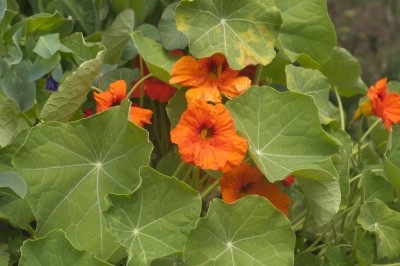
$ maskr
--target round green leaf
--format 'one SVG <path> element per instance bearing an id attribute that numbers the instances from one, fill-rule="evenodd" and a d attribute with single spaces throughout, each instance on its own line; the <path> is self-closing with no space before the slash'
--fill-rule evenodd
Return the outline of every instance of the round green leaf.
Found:
<path id="1" fill-rule="evenodd" d="M 174 13 L 177 6 L 179 3 L 178 1 L 167 6 L 164 10 L 159 23 L 158 27 L 160 34 L 162 43 L 166 49 L 170 50 L 179 49 L 184 49 L 188 44 L 188 40 L 186 36 L 181 32 L 177 30 L 177 28 Z"/>
<path id="2" fill-rule="evenodd" d="M 212 1 L 200 0 L 198 1 L 181 1 L 175 12 L 177 28 L 186 34 L 189 39 L 189 47 L 194 57 L 200 58 L 209 56 L 215 53 L 220 52 L 226 55 L 230 66 L 234 69 L 241 69 L 250 64 L 261 64 L 265 65 L 271 62 L 275 55 L 274 47 L 280 26 L 282 22 L 280 13 L 273 0 L 250 0 L 246 1 L 236 0 L 218 0 Z"/>
<path id="3" fill-rule="evenodd" d="M 256 196 L 248 196 L 239 200 L 232 204 L 228 204 L 218 199 L 211 202 L 207 216 L 200 219 L 196 228 L 190 232 L 188 240 L 184 250 L 184 260 L 187 265 L 282 265 L 293 265 L 293 257 L 295 242 L 295 236 L 293 231 L 287 218 L 280 212 L 266 199 Z"/>
<path id="4" fill-rule="evenodd" d="M 377 245 L 377 252 L 378 258 L 382 258 L 386 257 L 390 259 L 400 258 L 400 213 L 389 208 L 386 204 L 376 198 L 373 202 L 367 202 L 363 204 L 357 222 L 367 231 L 375 233 Z"/>
<path id="5" fill-rule="evenodd" d="M 130 101 L 124 101 L 120 107 L 114 107 L 99 114 L 68 124 L 55 123 L 41 124 L 31 130 L 24 144 L 18 151 L 14 157 L 15 170 L 25 179 L 28 185 L 27 198 L 37 219 L 37 235 L 42 236 L 54 229 L 59 228 L 64 230 L 70 240 L 77 248 L 89 250 L 94 253 L 100 258 L 105 258 L 114 252 L 118 246 L 113 237 L 105 228 L 105 223 L 101 212 L 107 207 L 104 198 L 108 193 L 125 194 L 130 193 L 138 187 L 140 180 L 138 170 L 140 166 L 148 165 L 152 146 L 148 139 L 148 132 L 128 121 L 130 105 Z"/>
<path id="6" fill-rule="evenodd" d="M 102 266 L 111 265 L 98 259 L 92 254 L 86 251 L 77 250 L 68 240 L 63 232 L 59 230 L 54 230 L 43 238 L 32 240 L 26 240 L 21 249 L 21 257 L 18 265 L 40 266 L 45 265 L 69 265 L 84 266 L 91 265 Z"/>
<path id="7" fill-rule="evenodd" d="M 129 195 L 110 195 L 108 199 L 110 205 L 108 211 L 104 213 L 107 228 L 115 237 L 119 243 L 128 248 L 128 265 L 148 265 L 153 259 L 165 256 L 172 253 L 182 251 L 187 239 L 190 230 L 194 228 L 201 209 L 201 200 L 199 194 L 190 188 L 184 183 L 180 182 L 175 178 L 171 178 L 161 174 L 149 167 L 142 167 L 139 174 L 142 178 L 142 184 L 135 192 Z"/>
<path id="8" fill-rule="evenodd" d="M 269 87 L 259 87 L 253 86 L 238 97 L 230 101 L 226 105 L 233 117 L 237 129 L 247 138 L 249 145 L 249 152 L 256 164 L 271 182 L 281 180 L 291 174 L 318 179 L 325 178 L 329 179 L 336 178 L 337 174 L 330 157 L 338 153 L 338 145 L 322 130 L 318 115 L 318 111 L 311 97 L 297 93 L 291 92 L 280 93 Z"/>
<path id="9" fill-rule="evenodd" d="M 328 59 L 332 51 L 336 44 L 336 36 L 334 28 L 327 11 L 326 1 L 316 0 L 287 0 L 285 1 L 276 1 L 277 6 L 281 10 L 283 23 L 278 38 L 284 49 L 284 51 L 292 62 L 305 60 L 315 60 L 319 65 Z"/>

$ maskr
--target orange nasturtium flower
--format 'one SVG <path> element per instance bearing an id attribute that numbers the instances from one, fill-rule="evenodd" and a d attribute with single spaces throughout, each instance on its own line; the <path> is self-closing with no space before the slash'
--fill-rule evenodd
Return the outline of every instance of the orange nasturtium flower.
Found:
<path id="1" fill-rule="evenodd" d="M 96 113 L 99 113 L 103 111 L 108 109 L 113 106 L 119 105 L 126 96 L 126 84 L 124 80 L 117 80 L 117 81 L 109 85 L 109 90 L 101 93 L 94 92 L 93 95 L 96 102 Z M 153 112 L 151 110 L 145 109 L 138 107 L 132 106 L 130 112 L 130 121 L 135 123 L 141 127 L 144 127 L 144 124 L 151 124 L 150 120 Z"/>
<path id="2" fill-rule="evenodd" d="M 198 100 L 189 103 L 187 108 L 177 125 L 171 132 L 171 141 L 178 145 L 179 152 L 183 161 L 198 166 L 203 169 L 209 169 L 223 171 L 228 171 L 241 163 L 245 156 L 248 147 L 247 140 L 238 136 L 231 115 L 223 104 L 218 104 L 214 105 L 208 104 L 203 100 Z"/>
<path id="3" fill-rule="evenodd" d="M 288 210 L 290 203 L 290 199 L 288 195 L 283 193 L 280 189 L 278 183 L 270 183 L 263 175 L 259 169 L 248 164 L 242 164 L 229 172 L 227 172 L 220 178 L 219 182 L 222 195 L 222 198 L 225 202 L 232 203 L 245 196 L 255 194 L 266 198 L 279 210 L 288 216 Z"/>
<path id="4" fill-rule="evenodd" d="M 229 98 L 233 98 L 239 95 L 247 89 L 251 84 L 251 80 L 245 76 L 239 76 L 240 71 L 231 69 L 228 64 L 227 60 L 223 54 L 218 53 L 208 57 L 197 60 L 190 56 L 184 56 L 176 62 L 172 69 L 170 83 L 173 84 L 179 84 L 192 87 L 187 91 L 186 96 L 188 102 L 200 99 L 216 103 L 221 102 L 221 93 L 225 95 Z"/>
<path id="5" fill-rule="evenodd" d="M 368 99 L 362 103 L 360 105 L 353 117 L 352 121 L 359 117 L 361 115 L 369 116 L 374 115 L 381 118 L 388 131 L 390 130 L 392 123 L 400 123 L 400 95 L 396 92 L 388 93 L 387 88 L 387 78 L 383 78 L 370 87 L 367 94 Z"/>

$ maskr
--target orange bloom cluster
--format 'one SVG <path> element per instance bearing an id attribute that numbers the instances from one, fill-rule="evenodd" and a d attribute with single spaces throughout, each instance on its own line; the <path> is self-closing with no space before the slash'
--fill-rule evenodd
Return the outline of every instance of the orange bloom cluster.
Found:
<path id="1" fill-rule="evenodd" d="M 251 80 L 245 76 L 239 76 L 240 71 L 231 69 L 228 64 L 227 60 L 223 54 L 218 53 L 208 57 L 197 60 L 190 56 L 185 56 L 179 59 L 172 68 L 170 83 L 173 84 L 179 84 L 192 87 L 186 93 L 186 98 L 188 102 L 194 101 L 200 99 L 211 102 L 218 103 L 222 101 L 221 93 L 229 98 L 233 98 L 239 95 L 247 89 L 251 84 Z"/>
<path id="2" fill-rule="evenodd" d="M 235 125 L 231 116 L 225 106 L 221 104 L 212 105 L 207 103 L 203 100 L 190 101 L 187 108 L 177 125 L 171 132 L 171 141 L 178 145 L 178 149 L 182 159 L 184 162 L 193 164 L 205 169 L 209 169 L 223 171 L 229 171 L 241 163 L 245 156 L 248 147 L 246 139 L 239 137 L 236 133 Z"/>
<path id="3" fill-rule="evenodd" d="M 281 191 L 278 184 L 268 182 L 259 169 L 248 164 L 242 164 L 231 171 L 224 174 L 219 181 L 222 197 L 225 202 L 232 203 L 245 196 L 255 194 L 266 198 L 279 210 L 288 216 L 288 209 L 290 204 L 290 200 L 289 196 Z"/>
<path id="4" fill-rule="evenodd" d="M 96 113 L 99 113 L 103 111 L 108 109 L 113 106 L 119 105 L 126 96 L 126 84 L 124 80 L 117 80 L 117 81 L 109 85 L 109 90 L 101 93 L 94 92 L 93 95 L 96 102 L 97 103 L 96 108 Z M 139 107 L 132 106 L 130 113 L 130 120 L 141 127 L 144 127 L 144 124 L 151 124 L 150 120 L 153 112 L 150 110 Z"/>
<path id="5" fill-rule="evenodd" d="M 387 78 L 383 78 L 370 87 L 367 94 L 368 100 L 364 101 L 357 110 L 354 116 L 352 121 L 359 117 L 361 115 L 369 116 L 370 115 L 374 115 L 381 118 L 388 131 L 389 131 L 393 123 L 400 123 L 400 95 L 396 92 L 388 93 L 387 88 Z"/>

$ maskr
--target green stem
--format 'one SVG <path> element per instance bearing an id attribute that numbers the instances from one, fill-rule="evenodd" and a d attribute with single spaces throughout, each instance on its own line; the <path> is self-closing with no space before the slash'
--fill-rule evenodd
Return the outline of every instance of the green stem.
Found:
<path id="1" fill-rule="evenodd" d="M 219 183 L 220 182 L 216 181 L 213 183 L 204 190 L 201 194 L 201 198 L 202 200 L 206 198 L 217 186 L 218 188 Z"/>
<path id="2" fill-rule="evenodd" d="M 366 148 L 372 144 L 374 142 L 370 141 L 368 142 L 367 142 L 361 145 L 360 149 L 361 149 L 360 151 L 364 150 Z M 352 153 L 352 156 L 358 153 L 359 152 L 358 147 L 355 147 Z"/>
<path id="3" fill-rule="evenodd" d="M 342 102 L 338 91 L 336 86 L 334 86 L 334 90 L 337 100 L 340 113 L 341 124 L 341 128 L 344 132 L 345 130 L 345 118 Z"/>
<path id="4" fill-rule="evenodd" d="M 306 211 L 305 219 L 304 221 L 302 230 L 300 234 L 299 246 L 300 252 L 304 250 L 304 244 L 306 229 L 308 225 L 310 214 L 309 210 Z"/>
<path id="5" fill-rule="evenodd" d="M 167 127 L 167 119 L 165 111 L 165 107 L 164 104 L 160 102 L 159 104 L 160 110 L 160 114 L 161 132 L 161 141 L 164 147 L 164 151 L 167 153 L 169 149 L 169 133 Z"/>
<path id="6" fill-rule="evenodd" d="M 376 127 L 380 122 L 380 119 L 377 119 L 368 129 L 361 138 L 360 141 L 363 142 L 366 138 Z"/>
<path id="7" fill-rule="evenodd" d="M 350 179 L 349 183 L 351 184 L 352 183 L 357 180 L 363 176 L 363 173 L 361 173 L 357 175 Z M 381 172 L 384 170 L 380 169 L 371 169 L 373 170 L 368 170 L 373 172 L 375 173 L 376 172 Z"/>
<path id="8" fill-rule="evenodd" d="M 103 91 L 98 88 L 94 86 L 91 86 L 91 89 L 99 93 L 103 93 Z"/>
<path id="9" fill-rule="evenodd" d="M 181 161 L 181 162 L 177 168 L 174 172 L 172 176 L 177 177 L 177 174 L 181 171 L 185 164 L 185 162 Z"/>
<path id="10" fill-rule="evenodd" d="M 38 1 L 38 5 L 39 13 L 46 13 L 45 10 L 43 3 L 43 0 L 38 0 L 37 3 Z"/>
<path id="11" fill-rule="evenodd" d="M 263 65 L 259 64 L 258 63 L 256 70 L 253 81 L 253 85 L 257 85 L 258 87 L 260 80 L 263 69 Z"/>
<path id="12" fill-rule="evenodd" d="M 33 127 L 33 126 L 32 122 L 31 122 L 29 117 L 24 113 L 21 113 L 21 115 L 27 123 L 29 126 L 29 127 Z"/>
<path id="13" fill-rule="evenodd" d="M 160 153 L 163 154 L 164 154 L 163 148 L 159 134 L 158 125 L 158 120 L 157 111 L 155 106 L 154 101 L 151 101 L 151 103 L 153 111 L 153 121 L 155 121 L 151 124 L 154 126 L 152 126 L 155 138 L 158 144 L 158 146 L 160 149 Z M 137 85 L 136 83 L 135 86 Z"/>
<path id="14" fill-rule="evenodd" d="M 126 97 L 126 99 L 128 99 L 139 85 L 143 84 L 143 81 L 153 76 L 151 75 L 153 74 L 149 74 L 145 76 L 138 81 L 131 89 L 128 93 Z M 143 99 L 141 98 L 142 102 L 141 100 L 140 106 L 143 106 Z"/>
<path id="15" fill-rule="evenodd" d="M 85 23 L 84 24 L 85 20 L 82 15 L 82 14 L 79 10 L 79 8 L 75 5 L 74 1 L 66 0 L 62 0 L 62 1 L 67 8 L 75 15 L 76 19 L 79 23 L 82 28 L 87 35 L 88 35 L 91 33 Z"/>
<path id="16" fill-rule="evenodd" d="M 184 183 L 188 184 L 188 180 L 191 175 L 191 173 L 193 170 L 193 166 L 189 168 L 182 179 L 182 182 L 186 182 Z"/>
<path id="17" fill-rule="evenodd" d="M 364 118 L 364 116 L 362 116 L 360 120 L 360 122 L 358 134 L 358 141 L 357 145 L 358 149 L 358 160 L 357 165 L 358 169 L 360 169 L 362 161 L 361 144 L 361 140 L 362 136 L 361 138 L 363 124 Z"/>
<path id="18" fill-rule="evenodd" d="M 140 86 L 140 106 L 143 106 L 144 100 L 144 84 L 141 82 L 139 82 Z M 143 60 L 141 56 L 139 55 L 140 72 L 140 76 L 143 80 L 144 73 Z"/>

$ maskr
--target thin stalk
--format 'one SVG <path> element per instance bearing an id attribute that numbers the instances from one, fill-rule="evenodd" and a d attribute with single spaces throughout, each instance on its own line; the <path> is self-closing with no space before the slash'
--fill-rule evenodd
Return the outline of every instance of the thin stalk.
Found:
<path id="1" fill-rule="evenodd" d="M 369 146 L 374 142 L 370 141 L 368 142 L 367 142 L 361 145 L 361 148 L 360 146 L 361 151 L 368 147 Z M 359 152 L 358 147 L 355 147 L 352 153 L 352 156 L 358 153 Z"/>
<path id="2" fill-rule="evenodd" d="M 139 82 L 140 86 L 140 106 L 143 106 L 144 98 L 144 84 L 141 82 Z M 139 55 L 140 72 L 140 77 L 143 78 L 144 73 L 143 60 L 141 56 Z"/>
<path id="3" fill-rule="evenodd" d="M 361 173 L 351 178 L 349 182 L 350 184 L 362 177 L 364 175 Z M 380 172 L 384 170 L 380 169 L 371 169 L 373 170 L 368 170 L 374 172 Z"/>
<path id="4" fill-rule="evenodd" d="M 361 138 L 360 141 L 363 142 L 366 138 L 376 127 L 380 122 L 380 119 L 377 119 L 368 129 Z"/>
<path id="5" fill-rule="evenodd" d="M 206 198 L 217 186 L 218 188 L 219 182 L 218 183 L 217 181 L 213 183 L 204 190 L 201 194 L 201 198 L 202 200 Z"/>
<path id="6" fill-rule="evenodd" d="M 144 83 L 143 82 L 143 81 L 153 76 L 151 75 L 153 74 L 149 74 L 143 77 L 131 88 L 126 97 L 126 99 L 128 99 L 139 85 Z M 143 104 L 141 101 L 140 106 L 143 106 Z"/>
<path id="7" fill-rule="evenodd" d="M 169 149 L 169 137 L 168 139 L 169 133 L 167 127 L 167 120 L 165 111 L 165 107 L 163 103 L 159 103 L 160 110 L 160 114 L 161 132 L 161 141 L 164 147 L 164 151 L 167 153 Z"/>
<path id="8" fill-rule="evenodd" d="M 99 93 L 103 93 L 103 91 L 98 88 L 94 86 L 91 86 L 91 89 Z"/>
<path id="9" fill-rule="evenodd" d="M 151 101 L 152 109 L 153 109 L 153 113 L 154 123 L 151 124 L 154 126 L 152 126 L 155 138 L 157 142 L 160 149 L 161 154 L 164 154 L 162 143 L 159 134 L 158 126 L 157 124 L 158 120 L 157 111 L 155 106 L 154 101 Z"/>
<path id="10" fill-rule="evenodd" d="M 33 127 L 33 125 L 29 118 L 25 113 L 21 113 L 21 115 L 27 123 L 29 126 L 29 127 Z"/>
<path id="11" fill-rule="evenodd" d="M 256 70 L 253 81 L 253 85 L 257 85 L 258 86 L 259 84 L 262 72 L 263 65 L 259 64 L 258 63 Z"/>
<path id="12" fill-rule="evenodd" d="M 362 161 L 361 144 L 361 140 L 362 136 L 361 138 L 363 124 L 364 118 L 364 116 L 362 116 L 360 120 L 360 122 L 358 134 L 358 141 L 357 145 L 358 149 L 358 160 L 357 165 L 358 169 L 360 169 Z"/>
<path id="13" fill-rule="evenodd" d="M 188 180 L 191 175 L 192 170 L 193 172 L 193 167 L 190 167 L 186 172 L 183 178 L 182 177 L 182 182 L 186 182 L 184 183 L 188 184 Z"/>
<path id="14" fill-rule="evenodd" d="M 300 252 L 304 250 L 304 245 L 305 235 L 309 220 L 310 216 L 310 213 L 308 209 L 306 212 L 305 219 L 304 221 L 302 230 L 300 234 L 300 238 L 299 242 L 300 248 L 299 246 Z"/>
<path id="15" fill-rule="evenodd" d="M 185 162 L 181 161 L 181 162 L 177 168 L 174 172 L 172 176 L 178 177 L 177 176 L 177 174 L 181 171 L 185 164 Z"/>
<path id="16" fill-rule="evenodd" d="M 345 130 L 345 118 L 344 111 L 341 99 L 338 91 L 336 86 L 334 86 L 334 91 L 337 99 L 340 115 L 341 124 L 341 128 L 344 132 Z"/>

